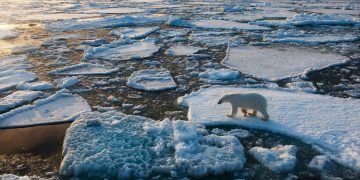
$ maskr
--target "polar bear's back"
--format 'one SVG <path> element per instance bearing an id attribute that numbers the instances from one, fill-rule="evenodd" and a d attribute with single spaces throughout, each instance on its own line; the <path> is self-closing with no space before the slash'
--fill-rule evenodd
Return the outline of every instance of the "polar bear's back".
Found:
<path id="1" fill-rule="evenodd" d="M 267 101 L 265 97 L 259 94 L 255 93 L 248 93 L 246 94 L 234 94 L 236 102 L 235 103 L 240 107 L 242 107 L 246 109 L 250 109 L 261 110 L 259 111 L 265 110 L 266 112 L 267 106 Z"/>

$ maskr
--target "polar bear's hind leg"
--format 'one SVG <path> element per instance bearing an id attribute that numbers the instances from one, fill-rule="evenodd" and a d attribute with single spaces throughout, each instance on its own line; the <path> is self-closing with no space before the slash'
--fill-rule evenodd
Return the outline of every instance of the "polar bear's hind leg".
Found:
<path id="1" fill-rule="evenodd" d="M 257 114 L 257 110 L 253 110 L 253 112 L 248 115 L 252 116 L 256 116 Z"/>

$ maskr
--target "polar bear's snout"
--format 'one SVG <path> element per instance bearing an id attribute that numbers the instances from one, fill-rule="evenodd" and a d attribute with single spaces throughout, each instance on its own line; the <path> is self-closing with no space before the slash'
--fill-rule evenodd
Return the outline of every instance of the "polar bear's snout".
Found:
<path id="1" fill-rule="evenodd" d="M 218 102 L 218 104 L 222 104 L 223 100 L 221 98 Z"/>

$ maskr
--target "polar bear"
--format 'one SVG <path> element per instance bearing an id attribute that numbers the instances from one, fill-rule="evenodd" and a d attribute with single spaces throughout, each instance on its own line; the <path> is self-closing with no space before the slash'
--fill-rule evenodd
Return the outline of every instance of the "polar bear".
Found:
<path id="1" fill-rule="evenodd" d="M 232 110 L 231 115 L 227 116 L 230 117 L 234 118 L 238 112 L 238 108 L 241 108 L 242 113 L 246 116 L 250 115 L 251 116 L 255 116 L 257 115 L 257 111 L 260 111 L 263 116 L 262 120 L 267 120 L 269 119 L 269 115 L 267 112 L 267 101 L 265 97 L 259 94 L 255 93 L 250 93 L 244 94 L 238 93 L 240 94 L 228 94 L 223 96 L 218 102 L 218 104 L 222 104 L 224 102 L 229 102 L 232 106 Z M 248 109 L 249 111 L 250 109 L 254 112 L 248 114 Z"/>

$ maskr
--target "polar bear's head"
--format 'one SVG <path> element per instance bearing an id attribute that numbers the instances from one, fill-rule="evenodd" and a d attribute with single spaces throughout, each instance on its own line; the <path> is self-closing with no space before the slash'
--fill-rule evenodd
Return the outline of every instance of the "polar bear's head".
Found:
<path id="1" fill-rule="evenodd" d="M 218 104 L 222 104 L 224 102 L 228 102 L 229 98 L 229 95 L 225 95 L 221 98 L 220 99 L 218 102 Z"/>

